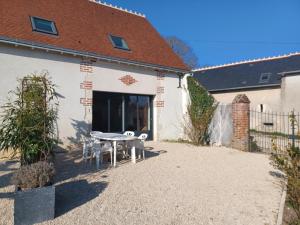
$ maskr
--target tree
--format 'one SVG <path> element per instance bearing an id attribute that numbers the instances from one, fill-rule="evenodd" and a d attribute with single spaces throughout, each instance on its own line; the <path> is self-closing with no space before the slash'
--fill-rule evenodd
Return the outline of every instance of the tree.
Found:
<path id="1" fill-rule="evenodd" d="M 190 69 L 193 69 L 197 67 L 198 65 L 198 58 L 195 54 L 190 46 L 182 40 L 174 36 L 171 36 L 164 38 L 173 50 L 184 62 Z"/>

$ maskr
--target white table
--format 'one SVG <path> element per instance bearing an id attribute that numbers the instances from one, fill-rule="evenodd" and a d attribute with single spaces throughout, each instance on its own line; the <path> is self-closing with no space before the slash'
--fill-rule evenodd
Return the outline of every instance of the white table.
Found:
<path id="1" fill-rule="evenodd" d="M 134 143 L 134 141 L 138 140 L 138 137 L 134 136 L 127 136 L 122 134 L 114 133 L 101 133 L 93 135 L 93 137 L 98 139 L 100 140 L 104 140 L 109 141 L 113 143 L 114 161 L 114 167 L 116 167 L 117 146 L 116 148 L 116 146 L 118 141 L 131 141 Z M 133 163 L 137 163 L 136 162 L 135 145 L 136 144 L 132 144 L 131 153 L 131 159 Z"/>

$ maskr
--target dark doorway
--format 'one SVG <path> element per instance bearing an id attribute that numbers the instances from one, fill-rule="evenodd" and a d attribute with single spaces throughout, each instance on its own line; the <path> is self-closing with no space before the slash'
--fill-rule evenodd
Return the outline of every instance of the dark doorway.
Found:
<path id="1" fill-rule="evenodd" d="M 92 129 L 96 131 L 109 132 L 116 132 L 120 133 L 128 130 L 130 131 L 134 131 L 136 136 L 142 133 L 148 133 L 149 139 L 153 138 L 152 130 L 153 124 L 152 96 L 145 95 L 127 94 L 117 93 L 103 92 L 93 91 L 93 108 Z"/>

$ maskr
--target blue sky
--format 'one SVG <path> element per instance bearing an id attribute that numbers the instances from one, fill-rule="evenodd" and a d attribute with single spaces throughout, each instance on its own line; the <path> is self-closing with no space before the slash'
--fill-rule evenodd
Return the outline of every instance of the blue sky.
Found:
<path id="1" fill-rule="evenodd" d="M 107 0 L 107 2 L 116 5 L 137 11 L 145 14 L 148 19 L 164 37 L 173 35 L 178 37 L 186 42 L 191 46 L 198 57 L 200 66 L 221 64 L 243 60 L 270 56 L 274 56 L 291 52 L 300 51 L 300 0 L 181 0 L 154 0 L 150 1 L 132 0 Z"/>

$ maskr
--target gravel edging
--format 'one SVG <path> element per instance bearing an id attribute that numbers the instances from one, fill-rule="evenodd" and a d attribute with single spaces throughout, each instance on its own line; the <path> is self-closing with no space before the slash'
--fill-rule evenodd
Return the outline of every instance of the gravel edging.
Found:
<path id="1" fill-rule="evenodd" d="M 282 225 L 283 221 L 283 218 L 285 203 L 287 191 L 287 184 L 285 181 L 282 194 L 280 202 L 278 214 L 277 221 L 276 225 Z"/>

